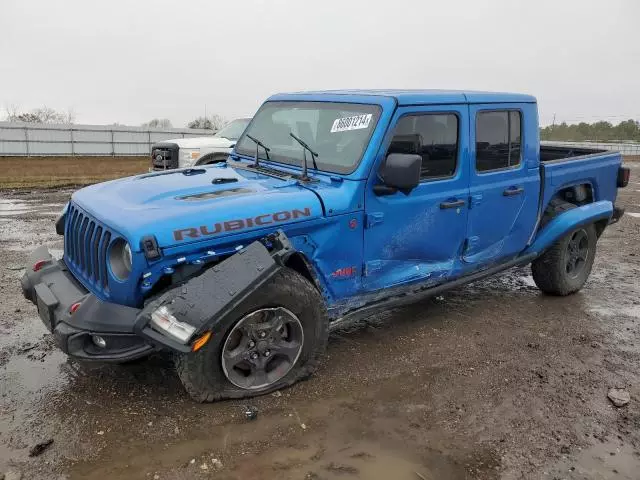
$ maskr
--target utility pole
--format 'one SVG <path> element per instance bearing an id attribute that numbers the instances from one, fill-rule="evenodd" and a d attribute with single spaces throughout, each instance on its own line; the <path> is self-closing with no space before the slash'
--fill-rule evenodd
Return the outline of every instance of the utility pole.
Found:
<path id="1" fill-rule="evenodd" d="M 556 115 L 554 112 L 553 116 L 553 120 L 552 125 L 554 128 L 556 119 Z"/>

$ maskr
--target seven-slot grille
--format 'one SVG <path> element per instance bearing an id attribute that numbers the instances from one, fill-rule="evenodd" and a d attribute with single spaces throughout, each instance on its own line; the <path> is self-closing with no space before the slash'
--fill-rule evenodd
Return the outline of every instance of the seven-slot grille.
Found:
<path id="1" fill-rule="evenodd" d="M 77 207 L 71 204 L 67 213 L 68 217 L 64 240 L 65 259 L 74 272 L 83 280 L 90 283 L 96 288 L 106 293 L 109 289 L 107 266 L 108 247 L 114 236 L 110 230 Z"/>

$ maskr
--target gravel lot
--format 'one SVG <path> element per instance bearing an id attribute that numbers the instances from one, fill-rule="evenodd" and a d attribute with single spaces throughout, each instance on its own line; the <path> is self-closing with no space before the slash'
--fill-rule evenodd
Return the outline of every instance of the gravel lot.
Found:
<path id="1" fill-rule="evenodd" d="M 160 355 L 124 367 L 73 362 L 57 350 L 31 304 L 23 298 L 18 284 L 28 252 L 43 243 L 61 255 L 62 241 L 53 231 L 54 218 L 72 191 L 1 192 L 0 198 L 0 473 L 20 472 L 25 479 L 190 479 L 194 478 L 239 479 L 506 479 L 535 478 L 637 479 L 640 468 L 640 242 L 640 164 L 635 163 L 630 186 L 621 192 L 618 202 L 630 212 L 600 238 L 596 264 L 585 290 L 566 299 L 544 296 L 535 288 L 528 268 L 517 269 L 415 305 L 385 313 L 332 334 L 326 359 L 314 377 L 285 391 L 253 400 L 259 417 L 251 422 L 244 418 L 245 402 L 199 405 L 188 399 L 171 367 L 171 359 Z M 630 392 L 630 404 L 617 409 L 607 398 L 607 392 L 614 386 Z M 50 438 L 54 442 L 39 456 L 29 457 L 31 447 Z"/>

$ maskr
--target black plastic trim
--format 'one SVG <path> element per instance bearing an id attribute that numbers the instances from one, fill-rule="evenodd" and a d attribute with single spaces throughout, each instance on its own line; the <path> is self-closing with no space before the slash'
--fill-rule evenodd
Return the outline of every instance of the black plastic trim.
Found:
<path id="1" fill-rule="evenodd" d="M 134 325 L 140 309 L 102 301 L 87 291 L 72 275 L 63 260 L 55 261 L 46 247 L 41 246 L 30 255 L 21 283 L 24 296 L 38 307 L 38 313 L 48 330 L 52 332 L 59 348 L 69 355 L 86 360 L 94 360 L 119 363 L 139 358 L 151 353 L 155 347 L 134 333 Z M 97 348 L 91 340 L 91 335 L 99 335 L 106 339 L 108 346 L 104 349 Z M 34 273 L 32 266 L 41 259 L 47 262 L 40 270 Z M 70 307 L 76 303 L 81 303 L 74 313 L 70 313 Z"/>
<path id="2" fill-rule="evenodd" d="M 283 266 L 286 259 L 293 251 L 289 242 L 284 233 L 280 231 L 265 238 L 265 243 L 271 247 L 271 251 L 262 243 L 258 241 L 252 242 L 249 246 L 181 285 L 175 287 L 148 303 L 138 316 L 134 329 L 140 335 L 152 342 L 181 351 L 190 351 L 188 347 L 166 337 L 149 326 L 152 312 L 163 306 L 167 306 L 178 321 L 184 322 L 196 327 L 195 336 L 204 331 L 213 330 L 252 293 L 267 281 Z"/>
<path id="3" fill-rule="evenodd" d="M 625 210 L 624 208 L 614 206 L 612 217 L 610 219 L 608 223 L 610 225 L 618 222 L 624 214 Z"/>

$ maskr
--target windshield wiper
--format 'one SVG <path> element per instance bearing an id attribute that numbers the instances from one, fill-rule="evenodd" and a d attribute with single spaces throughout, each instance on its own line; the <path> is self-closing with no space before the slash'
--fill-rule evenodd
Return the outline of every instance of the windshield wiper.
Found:
<path id="1" fill-rule="evenodd" d="M 268 160 L 270 160 L 269 153 L 270 149 L 259 140 L 252 136 L 248 134 L 245 135 L 256 144 L 256 149 L 255 158 L 254 162 L 253 167 L 256 168 L 259 166 L 259 148 L 262 147 L 265 151 L 267 159 Z"/>
<path id="2" fill-rule="evenodd" d="M 318 171 L 315 159 L 320 155 L 311 149 L 306 143 L 291 132 L 290 131 L 290 136 L 300 144 L 303 148 L 303 169 L 301 178 L 304 182 L 310 180 L 307 173 L 307 168 L 306 151 L 309 151 L 312 156 L 312 160 L 315 170 Z"/>

